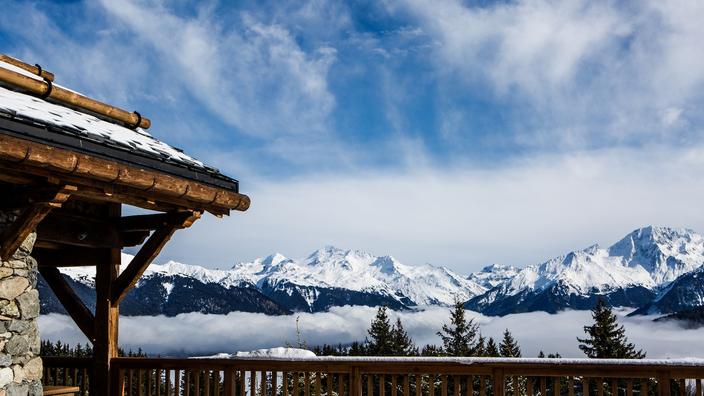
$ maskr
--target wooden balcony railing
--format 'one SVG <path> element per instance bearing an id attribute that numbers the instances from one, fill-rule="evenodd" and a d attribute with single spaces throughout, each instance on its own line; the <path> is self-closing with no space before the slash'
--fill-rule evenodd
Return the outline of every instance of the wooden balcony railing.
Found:
<path id="1" fill-rule="evenodd" d="M 627 360 L 462 358 L 350 358 L 320 357 L 303 359 L 177 359 L 117 358 L 112 361 L 113 396 L 377 396 L 488 396 L 499 395 L 528 396 L 656 396 L 702 396 L 702 380 L 704 376 L 704 360 Z M 90 382 L 90 359 L 44 358 L 45 385 L 75 385 L 81 387 L 83 396 L 87 395 Z"/>

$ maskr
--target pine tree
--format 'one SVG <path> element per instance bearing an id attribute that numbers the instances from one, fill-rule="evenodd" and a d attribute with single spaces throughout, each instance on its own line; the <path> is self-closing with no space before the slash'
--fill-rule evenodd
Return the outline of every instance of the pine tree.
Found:
<path id="1" fill-rule="evenodd" d="M 396 323 L 392 329 L 392 355 L 397 356 L 418 356 L 418 350 L 410 337 L 403 327 L 400 318 L 397 318 Z"/>
<path id="2" fill-rule="evenodd" d="M 521 357 L 521 351 L 519 346 L 508 329 L 507 328 L 503 334 L 503 338 L 499 346 L 499 352 L 502 357 Z"/>
<path id="3" fill-rule="evenodd" d="M 484 356 L 489 357 L 500 357 L 499 349 L 498 348 L 493 338 L 494 337 L 490 337 L 487 343 L 485 352 Z"/>
<path id="4" fill-rule="evenodd" d="M 453 356 L 476 356 L 477 348 L 478 325 L 474 323 L 473 319 L 466 320 L 464 304 L 460 300 L 456 300 L 454 306 L 450 319 L 450 323 L 442 325 L 442 331 L 437 333 L 441 338 L 443 343 L 443 350 L 446 355 Z"/>
<path id="5" fill-rule="evenodd" d="M 592 310 L 592 316 L 594 320 L 594 324 L 590 326 L 585 326 L 584 330 L 588 337 L 584 339 L 577 338 L 580 344 L 579 347 L 589 358 L 618 358 L 641 359 L 645 357 L 645 352 L 636 349 L 633 343 L 629 343 L 623 326 L 619 326 L 615 315 L 603 299 L 599 299 L 596 305 Z"/>
<path id="6" fill-rule="evenodd" d="M 430 357 L 434 357 L 441 356 L 442 354 L 442 349 L 439 347 L 435 345 L 430 344 L 426 344 L 422 349 L 420 353 L 421 356 Z"/>
<path id="7" fill-rule="evenodd" d="M 476 356 L 485 356 L 486 354 L 486 340 L 484 336 L 480 334 L 479 335 L 477 343 L 477 344 L 475 348 L 476 352 Z"/>
<path id="8" fill-rule="evenodd" d="M 393 339 L 392 328 L 387 313 L 387 307 L 383 306 L 378 308 L 378 311 L 375 318 L 371 323 L 368 333 L 370 338 L 367 341 L 367 349 L 370 356 L 390 356 L 393 352 Z"/>

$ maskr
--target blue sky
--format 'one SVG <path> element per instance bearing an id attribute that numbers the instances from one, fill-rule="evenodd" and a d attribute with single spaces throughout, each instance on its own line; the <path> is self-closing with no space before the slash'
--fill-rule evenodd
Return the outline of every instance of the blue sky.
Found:
<path id="1" fill-rule="evenodd" d="M 56 72 L 58 82 L 92 96 L 147 114 L 155 124 L 149 132 L 241 180 L 242 191 L 253 197 L 252 210 L 223 220 L 207 219 L 179 235 L 162 257 L 219 268 L 277 251 L 290 256 L 303 256 L 318 247 L 330 244 L 396 256 L 411 265 L 429 262 L 468 272 L 490 262 L 525 265 L 598 242 L 608 245 L 638 226 L 653 224 L 704 229 L 704 216 L 698 208 L 704 197 L 701 173 L 704 90 L 703 5 L 699 2 L 544 0 L 498 1 L 252 1 L 248 2 L 102 0 L 55 2 L 6 2 L 0 20 L 1 50 Z"/>

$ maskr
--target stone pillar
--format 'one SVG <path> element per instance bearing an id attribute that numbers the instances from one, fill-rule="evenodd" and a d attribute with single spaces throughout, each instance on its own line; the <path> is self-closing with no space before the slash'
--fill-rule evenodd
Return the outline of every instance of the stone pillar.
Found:
<path id="1" fill-rule="evenodd" d="M 24 242 L 10 260 L 0 262 L 0 396 L 42 396 L 42 362 L 40 356 L 40 339 L 37 327 L 40 306 L 37 285 L 37 262 L 30 256 L 36 236 L 33 232 Z M 16 218 L 15 213 L 0 213 L 0 233 Z"/>

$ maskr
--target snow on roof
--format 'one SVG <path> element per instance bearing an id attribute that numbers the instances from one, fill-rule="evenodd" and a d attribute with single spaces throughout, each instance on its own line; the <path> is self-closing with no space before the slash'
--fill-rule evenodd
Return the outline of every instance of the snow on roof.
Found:
<path id="1" fill-rule="evenodd" d="M 211 173 L 219 173 L 216 169 L 207 166 L 200 161 L 167 144 L 156 139 L 141 128 L 131 129 L 98 118 L 92 115 L 84 113 L 31 96 L 0 87 L 0 113 L 13 118 L 24 120 L 51 127 L 52 132 L 65 134 L 93 141 L 99 144 L 135 154 L 139 154 L 181 166 Z M 34 79 L 41 80 L 38 76 L 0 60 L 0 67 L 19 73 Z"/>

